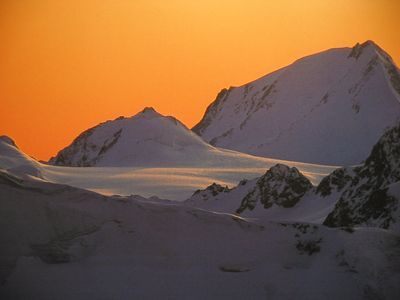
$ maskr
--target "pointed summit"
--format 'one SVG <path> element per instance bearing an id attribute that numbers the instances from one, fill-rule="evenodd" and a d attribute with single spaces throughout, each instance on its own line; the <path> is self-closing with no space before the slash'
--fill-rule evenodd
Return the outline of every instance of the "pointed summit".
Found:
<path id="1" fill-rule="evenodd" d="M 354 57 L 353 58 L 357 59 L 368 49 L 371 51 L 376 52 L 374 51 L 384 52 L 375 42 L 371 40 L 368 40 L 363 43 L 362 44 L 358 43 L 352 47 L 350 54 L 348 56 L 348 58 Z"/>
<path id="2" fill-rule="evenodd" d="M 161 117 L 165 117 L 158 112 L 152 107 L 145 107 L 142 111 L 137 114 L 133 116 L 133 118 L 139 116 L 147 118 Z"/>
<path id="3" fill-rule="evenodd" d="M 158 114 L 158 112 L 152 107 L 146 107 L 140 112 L 143 114 L 154 114 L 154 113 Z"/>

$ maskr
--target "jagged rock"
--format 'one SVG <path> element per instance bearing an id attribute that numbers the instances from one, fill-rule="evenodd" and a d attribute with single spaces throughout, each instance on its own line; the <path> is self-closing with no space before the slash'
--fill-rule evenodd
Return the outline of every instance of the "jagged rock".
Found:
<path id="1" fill-rule="evenodd" d="M 221 193 L 226 193 L 230 191 L 230 190 L 226 185 L 225 187 L 219 184 L 213 183 L 205 189 L 204 190 L 200 190 L 200 189 L 194 192 L 195 193 L 191 196 L 197 196 L 203 199 L 203 200 L 207 200 L 209 196 L 210 195 L 214 197 Z"/>
<path id="2" fill-rule="evenodd" d="M 322 180 L 319 184 L 317 188 L 316 193 L 324 197 L 330 195 L 334 192 L 338 192 L 342 191 L 345 186 L 351 181 L 352 177 L 352 170 L 348 168 L 341 168 L 334 171 L 329 175 L 323 178 Z"/>
<path id="3" fill-rule="evenodd" d="M 398 210 L 400 198 L 398 186 L 400 185 L 400 124 L 386 132 L 372 150 L 364 165 L 352 169 L 352 175 L 349 171 L 345 176 L 345 171 L 338 170 L 323 180 L 320 184 L 317 189 L 322 195 L 326 195 L 333 189 L 339 190 L 344 189 L 334 209 L 325 219 L 324 224 L 331 227 L 360 225 L 375 226 L 386 228 L 390 228 L 398 225 L 400 215 Z"/>
<path id="4" fill-rule="evenodd" d="M 242 201 L 241 206 L 237 209 L 237 213 L 241 213 L 247 209 L 253 210 L 258 202 L 264 206 L 264 208 L 268 208 L 275 204 L 284 207 L 292 207 L 299 201 L 304 194 L 312 188 L 311 182 L 303 175 L 295 167 L 291 168 L 285 165 L 278 164 L 271 168 L 261 177 L 257 181 L 254 189 L 247 194 Z"/>

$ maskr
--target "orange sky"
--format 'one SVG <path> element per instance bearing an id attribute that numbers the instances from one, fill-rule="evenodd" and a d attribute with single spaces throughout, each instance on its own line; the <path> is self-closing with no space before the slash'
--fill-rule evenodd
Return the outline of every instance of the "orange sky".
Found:
<path id="1" fill-rule="evenodd" d="M 222 88 L 246 83 L 292 62 L 297 58 L 333 47 L 352 46 L 358 41 L 374 40 L 392 56 L 396 62 L 400 62 L 399 20 L 400 0 L 312 0 L 302 1 L 278 0 L 274 1 L 258 0 L 82 0 L 0 0 L 0 133 L 11 136 L 25 152 L 39 159 L 47 159 L 69 143 L 82 131 L 103 121 L 123 115 L 131 116 L 146 106 L 153 106 L 161 113 L 175 116 L 190 127 L 199 121 L 206 107 Z"/>

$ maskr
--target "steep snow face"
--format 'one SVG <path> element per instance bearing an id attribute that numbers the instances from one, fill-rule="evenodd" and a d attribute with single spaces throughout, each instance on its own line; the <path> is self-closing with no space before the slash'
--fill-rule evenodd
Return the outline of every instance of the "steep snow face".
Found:
<path id="1" fill-rule="evenodd" d="M 181 123 L 173 117 L 165 117 L 158 113 L 152 108 L 145 108 L 143 111 L 130 118 L 121 117 L 114 120 L 103 123 L 84 132 L 74 140 L 72 144 L 58 153 L 58 155 L 50 160 L 50 163 L 57 165 L 70 166 L 130 166 L 134 165 L 139 166 L 143 164 L 156 164 L 160 166 L 173 162 L 178 164 L 195 158 L 197 153 L 206 152 L 215 149 L 206 143 L 200 138 L 194 134 Z"/>
<path id="2" fill-rule="evenodd" d="M 399 188 L 400 180 L 400 123 L 399 125 L 387 131 L 373 148 L 371 153 L 364 165 L 351 169 L 343 169 L 339 170 L 322 180 L 317 190 L 321 195 L 328 195 L 334 191 L 341 191 L 341 196 L 334 209 L 325 220 L 324 224 L 330 226 L 350 226 L 359 225 L 376 226 L 400 230 L 400 192 Z"/>
<path id="3" fill-rule="evenodd" d="M 400 118 L 400 78 L 399 71 L 389 56 L 373 42 L 369 41 L 351 48 L 333 49 L 300 59 L 291 65 L 240 87 L 232 87 L 221 91 L 214 102 L 210 104 L 202 120 L 192 129 L 205 140 L 216 146 L 261 156 L 305 162 L 336 165 L 348 165 L 361 163 L 368 155 L 370 150 L 386 129 L 395 125 Z"/>
<path id="4" fill-rule="evenodd" d="M 70 187 L 29 180 L 23 180 L 0 170 L 0 299 L 263 299 L 363 299 L 367 298 L 396 299 L 399 294 L 400 262 L 398 247 L 398 236 L 389 231 L 376 229 L 355 229 L 352 233 L 313 224 L 254 222 L 232 215 L 211 213 L 174 203 L 160 203 L 137 197 L 108 197 Z"/>

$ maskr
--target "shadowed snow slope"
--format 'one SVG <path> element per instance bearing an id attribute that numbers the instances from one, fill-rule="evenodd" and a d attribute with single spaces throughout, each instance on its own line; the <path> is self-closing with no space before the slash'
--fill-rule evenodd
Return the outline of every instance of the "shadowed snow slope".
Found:
<path id="1" fill-rule="evenodd" d="M 0 299 L 7 299 L 295 299 L 366 299 L 396 299 L 400 292 L 398 283 L 400 279 L 399 237 L 391 232 L 379 229 L 356 229 L 353 233 L 305 223 L 254 223 L 231 215 L 211 213 L 177 204 L 152 202 L 139 197 L 108 197 L 70 187 L 15 177 L 8 172 L 0 171 Z"/>
<path id="2" fill-rule="evenodd" d="M 291 65 L 245 85 L 222 90 L 213 103 L 208 107 L 202 120 L 192 129 L 205 140 L 216 146 L 235 150 L 259 156 L 314 163 L 336 165 L 348 165 L 361 163 L 366 157 L 385 129 L 392 127 L 400 117 L 400 72 L 388 55 L 373 42 L 369 41 L 351 48 L 333 49 L 300 59 Z"/>

